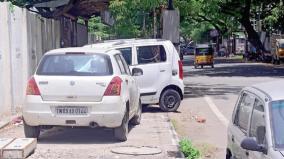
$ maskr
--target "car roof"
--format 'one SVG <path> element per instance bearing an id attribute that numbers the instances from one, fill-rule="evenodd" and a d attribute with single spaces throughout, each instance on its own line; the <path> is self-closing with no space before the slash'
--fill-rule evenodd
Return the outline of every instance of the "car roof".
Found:
<path id="1" fill-rule="evenodd" d="M 108 40 L 101 42 L 84 46 L 86 48 L 95 48 L 93 47 L 100 48 L 110 48 L 124 45 L 135 44 L 149 44 L 154 43 L 152 44 L 159 43 L 167 42 L 170 40 L 160 39 L 119 39 L 115 40 Z"/>
<path id="2" fill-rule="evenodd" d="M 258 84 L 251 86 L 251 88 L 256 89 L 262 92 L 267 96 L 273 101 L 280 100 L 284 100 L 284 92 L 283 94 L 284 88 L 284 80 L 279 80 L 275 81 L 263 83 Z M 249 90 L 249 87 L 248 88 Z"/>
<path id="3" fill-rule="evenodd" d="M 46 53 L 45 54 L 45 55 L 58 54 L 65 54 L 66 52 L 71 53 L 76 53 L 80 52 L 89 53 L 95 53 L 106 54 L 110 55 L 111 54 L 115 54 L 119 53 L 119 51 L 111 49 L 101 48 L 95 50 L 91 48 L 77 47 L 72 47 L 70 48 L 62 48 L 51 50 Z"/>

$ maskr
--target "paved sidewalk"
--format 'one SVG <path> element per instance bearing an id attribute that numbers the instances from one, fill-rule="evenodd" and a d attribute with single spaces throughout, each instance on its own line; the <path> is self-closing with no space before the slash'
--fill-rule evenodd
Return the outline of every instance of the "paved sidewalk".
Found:
<path id="1" fill-rule="evenodd" d="M 37 148 L 34 154 L 28 157 L 32 159 L 43 159 L 62 158 L 66 159 L 79 158 L 83 159 L 87 158 L 118 159 L 116 158 L 130 159 L 134 158 L 143 159 L 156 159 L 177 158 L 181 157 L 177 144 L 177 141 L 173 134 L 172 127 L 166 113 L 159 112 L 157 108 L 147 108 L 146 113 L 144 111 L 141 125 L 131 128 L 129 135 L 128 141 L 121 143 L 116 141 L 111 130 L 107 130 L 83 128 L 54 128 L 43 132 L 38 142 Z M 125 146 L 130 146 L 139 147 L 143 146 L 157 148 L 161 150 L 161 154 L 149 155 L 128 155 L 116 154 L 111 152 L 113 149 L 122 147 Z M 0 133 L 0 137 L 24 137 L 22 124 L 1 132 Z M 155 110 L 153 113 L 151 109 Z"/>

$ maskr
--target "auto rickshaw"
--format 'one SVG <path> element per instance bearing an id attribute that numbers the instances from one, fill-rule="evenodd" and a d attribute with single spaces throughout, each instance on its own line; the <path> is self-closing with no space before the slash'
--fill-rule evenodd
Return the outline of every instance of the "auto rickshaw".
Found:
<path id="1" fill-rule="evenodd" d="M 200 67 L 203 68 L 203 66 L 212 66 L 210 67 L 214 68 L 214 55 L 213 48 L 209 45 L 197 45 L 196 50 L 195 48 L 195 52 L 194 67 L 197 68 L 198 66 L 202 66 Z"/>

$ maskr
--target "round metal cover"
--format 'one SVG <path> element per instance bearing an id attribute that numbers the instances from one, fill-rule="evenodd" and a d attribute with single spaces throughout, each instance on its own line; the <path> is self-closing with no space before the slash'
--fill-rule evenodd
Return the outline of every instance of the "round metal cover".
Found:
<path id="1" fill-rule="evenodd" d="M 154 155 L 159 154 L 163 151 L 162 150 L 156 147 L 146 146 L 124 146 L 120 147 L 114 148 L 110 151 L 113 153 L 119 154 L 132 155 Z"/>

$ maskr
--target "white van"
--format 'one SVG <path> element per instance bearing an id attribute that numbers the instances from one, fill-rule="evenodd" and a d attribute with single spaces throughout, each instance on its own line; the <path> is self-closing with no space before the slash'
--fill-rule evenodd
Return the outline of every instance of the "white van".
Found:
<path id="1" fill-rule="evenodd" d="M 141 99 L 143 104 L 159 104 L 160 108 L 164 111 L 176 111 L 180 104 L 184 94 L 183 71 L 182 61 L 180 60 L 179 55 L 171 41 L 159 39 L 123 39 L 119 40 L 111 40 L 100 43 L 84 46 L 96 49 L 103 48 L 115 49 L 120 50 L 127 63 L 129 64 L 131 69 L 135 68 L 139 68 L 143 70 L 143 75 L 135 78 L 140 88 L 141 95 Z"/>

